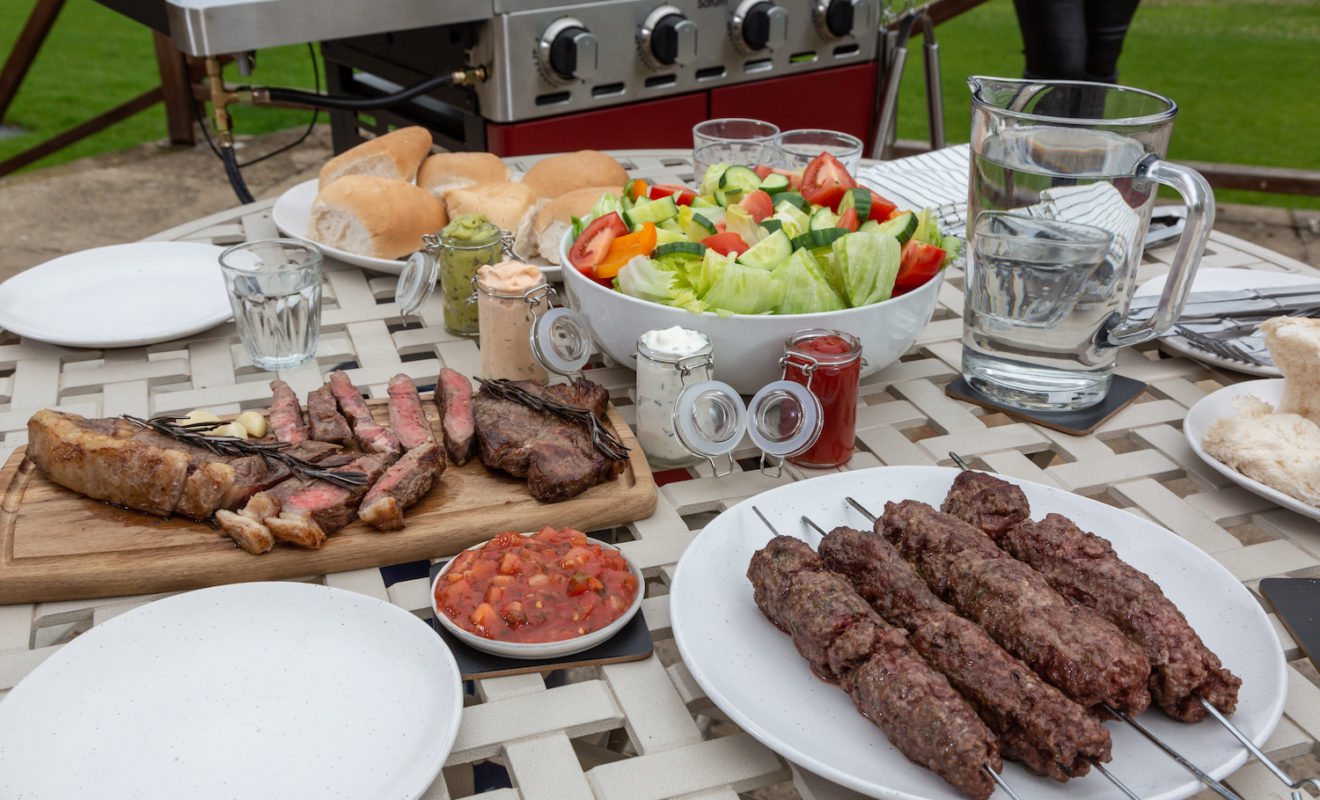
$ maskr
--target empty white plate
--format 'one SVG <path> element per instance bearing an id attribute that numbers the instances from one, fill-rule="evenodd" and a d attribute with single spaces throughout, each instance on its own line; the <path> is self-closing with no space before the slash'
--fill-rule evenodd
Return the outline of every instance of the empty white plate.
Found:
<path id="1" fill-rule="evenodd" d="M 174 339 L 203 331 L 228 320 L 232 315 L 218 263 L 221 246 L 184 242 L 139 242 L 90 249 L 62 256 L 25 271 L 0 284 L 0 327 L 24 337 L 71 347 L 108 348 L 137 346 Z"/>

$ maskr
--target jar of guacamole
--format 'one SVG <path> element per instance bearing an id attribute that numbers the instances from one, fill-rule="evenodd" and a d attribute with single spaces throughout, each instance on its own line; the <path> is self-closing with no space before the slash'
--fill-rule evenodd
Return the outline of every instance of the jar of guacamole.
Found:
<path id="1" fill-rule="evenodd" d="M 443 316 L 446 329 L 453 334 L 475 337 L 479 332 L 478 315 L 474 277 L 481 266 L 501 262 L 504 252 L 503 231 L 480 214 L 467 214 L 454 217 L 440 232 L 438 259 L 440 281 L 443 294 Z"/>

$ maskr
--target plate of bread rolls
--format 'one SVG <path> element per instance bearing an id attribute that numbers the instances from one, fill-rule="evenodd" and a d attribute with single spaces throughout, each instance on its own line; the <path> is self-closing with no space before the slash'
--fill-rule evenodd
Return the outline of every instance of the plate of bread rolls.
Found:
<path id="1" fill-rule="evenodd" d="M 334 157 L 323 166 L 317 179 L 295 185 L 278 198 L 271 212 L 274 223 L 286 235 L 320 245 L 328 256 L 356 266 L 399 275 L 411 254 L 424 247 L 422 236 L 440 231 L 451 217 L 478 212 L 515 237 L 514 255 L 540 266 L 550 280 L 558 277 L 559 242 L 574 216 L 583 217 L 605 192 L 621 193 L 629 175 L 615 159 L 603 153 L 588 150 L 547 156 L 519 176 L 496 155 L 482 152 L 433 153 L 430 133 L 420 126 L 410 126 L 373 138 Z"/>

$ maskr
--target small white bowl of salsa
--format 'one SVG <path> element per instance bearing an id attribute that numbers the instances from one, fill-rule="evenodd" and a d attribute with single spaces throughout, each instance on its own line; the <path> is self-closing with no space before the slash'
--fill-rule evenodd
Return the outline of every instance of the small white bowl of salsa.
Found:
<path id="1" fill-rule="evenodd" d="M 615 547 L 574 530 L 547 527 L 534 534 L 505 533 L 461 552 L 437 574 L 431 588 L 432 609 L 445 630 L 470 647 L 496 655 L 524 659 L 545 659 L 578 653 L 602 643 L 620 631 L 639 610 L 644 592 L 644 578 L 636 565 Z"/>

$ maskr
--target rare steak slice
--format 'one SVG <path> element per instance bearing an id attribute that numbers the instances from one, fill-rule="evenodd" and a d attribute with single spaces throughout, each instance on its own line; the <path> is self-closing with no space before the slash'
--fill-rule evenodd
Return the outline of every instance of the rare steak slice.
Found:
<path id="1" fill-rule="evenodd" d="M 308 439 L 308 426 L 304 419 L 297 397 L 285 381 L 276 379 L 269 382 L 273 395 L 268 417 L 269 428 L 277 440 L 295 444 Z"/>
<path id="2" fill-rule="evenodd" d="M 279 516 L 269 516 L 263 521 L 276 538 L 310 548 L 319 548 L 327 535 L 340 529 L 356 518 L 358 504 L 367 491 L 382 476 L 386 463 L 374 455 L 363 455 L 338 470 L 346 472 L 358 472 L 366 475 L 366 482 L 359 486 L 348 487 L 322 480 L 307 481 L 281 500 Z"/>
<path id="3" fill-rule="evenodd" d="M 435 401 L 440 414 L 445 445 L 449 458 L 455 465 L 462 466 L 470 460 L 474 450 L 475 433 L 473 413 L 473 395 L 471 383 L 467 377 L 452 368 L 441 368 L 438 376 L 435 393 Z"/>
<path id="4" fill-rule="evenodd" d="M 333 443 L 344 443 L 352 438 L 352 431 L 347 421 L 339 412 L 335 398 L 328 385 L 324 385 L 308 394 L 307 409 L 309 421 L 309 432 L 312 440 Z"/>
<path id="5" fill-rule="evenodd" d="M 435 438 L 430 422 L 422 405 L 418 391 L 412 379 L 405 374 L 400 373 L 391 378 L 387 388 L 389 396 L 388 409 L 390 427 L 404 450 L 411 450 L 426 444 L 435 444 Z"/>
<path id="6" fill-rule="evenodd" d="M 584 426 L 494 395 L 484 385 L 474 400 L 474 422 L 480 457 L 486 465 L 526 479 L 532 496 L 546 502 L 555 502 L 573 497 L 598 483 L 614 478 L 626 468 L 627 461 L 608 459 L 594 447 L 590 434 Z M 537 396 L 588 410 L 602 420 L 608 401 L 608 394 L 604 387 L 579 377 L 573 383 L 544 386 L 531 381 L 516 381 L 511 384 Z"/>
<path id="7" fill-rule="evenodd" d="M 352 428 L 354 437 L 362 450 L 383 456 L 389 461 L 396 459 L 402 452 L 402 448 L 398 440 L 392 432 L 375 421 L 359 390 L 342 370 L 334 370 L 329 377 L 329 384 L 342 412 Z"/>
<path id="8" fill-rule="evenodd" d="M 436 477 L 442 473 L 445 467 L 445 452 L 433 441 L 408 450 L 400 460 L 391 465 L 364 497 L 358 512 L 360 518 L 379 530 L 397 530 L 404 527 L 403 509 L 415 503 L 429 491 Z"/>

